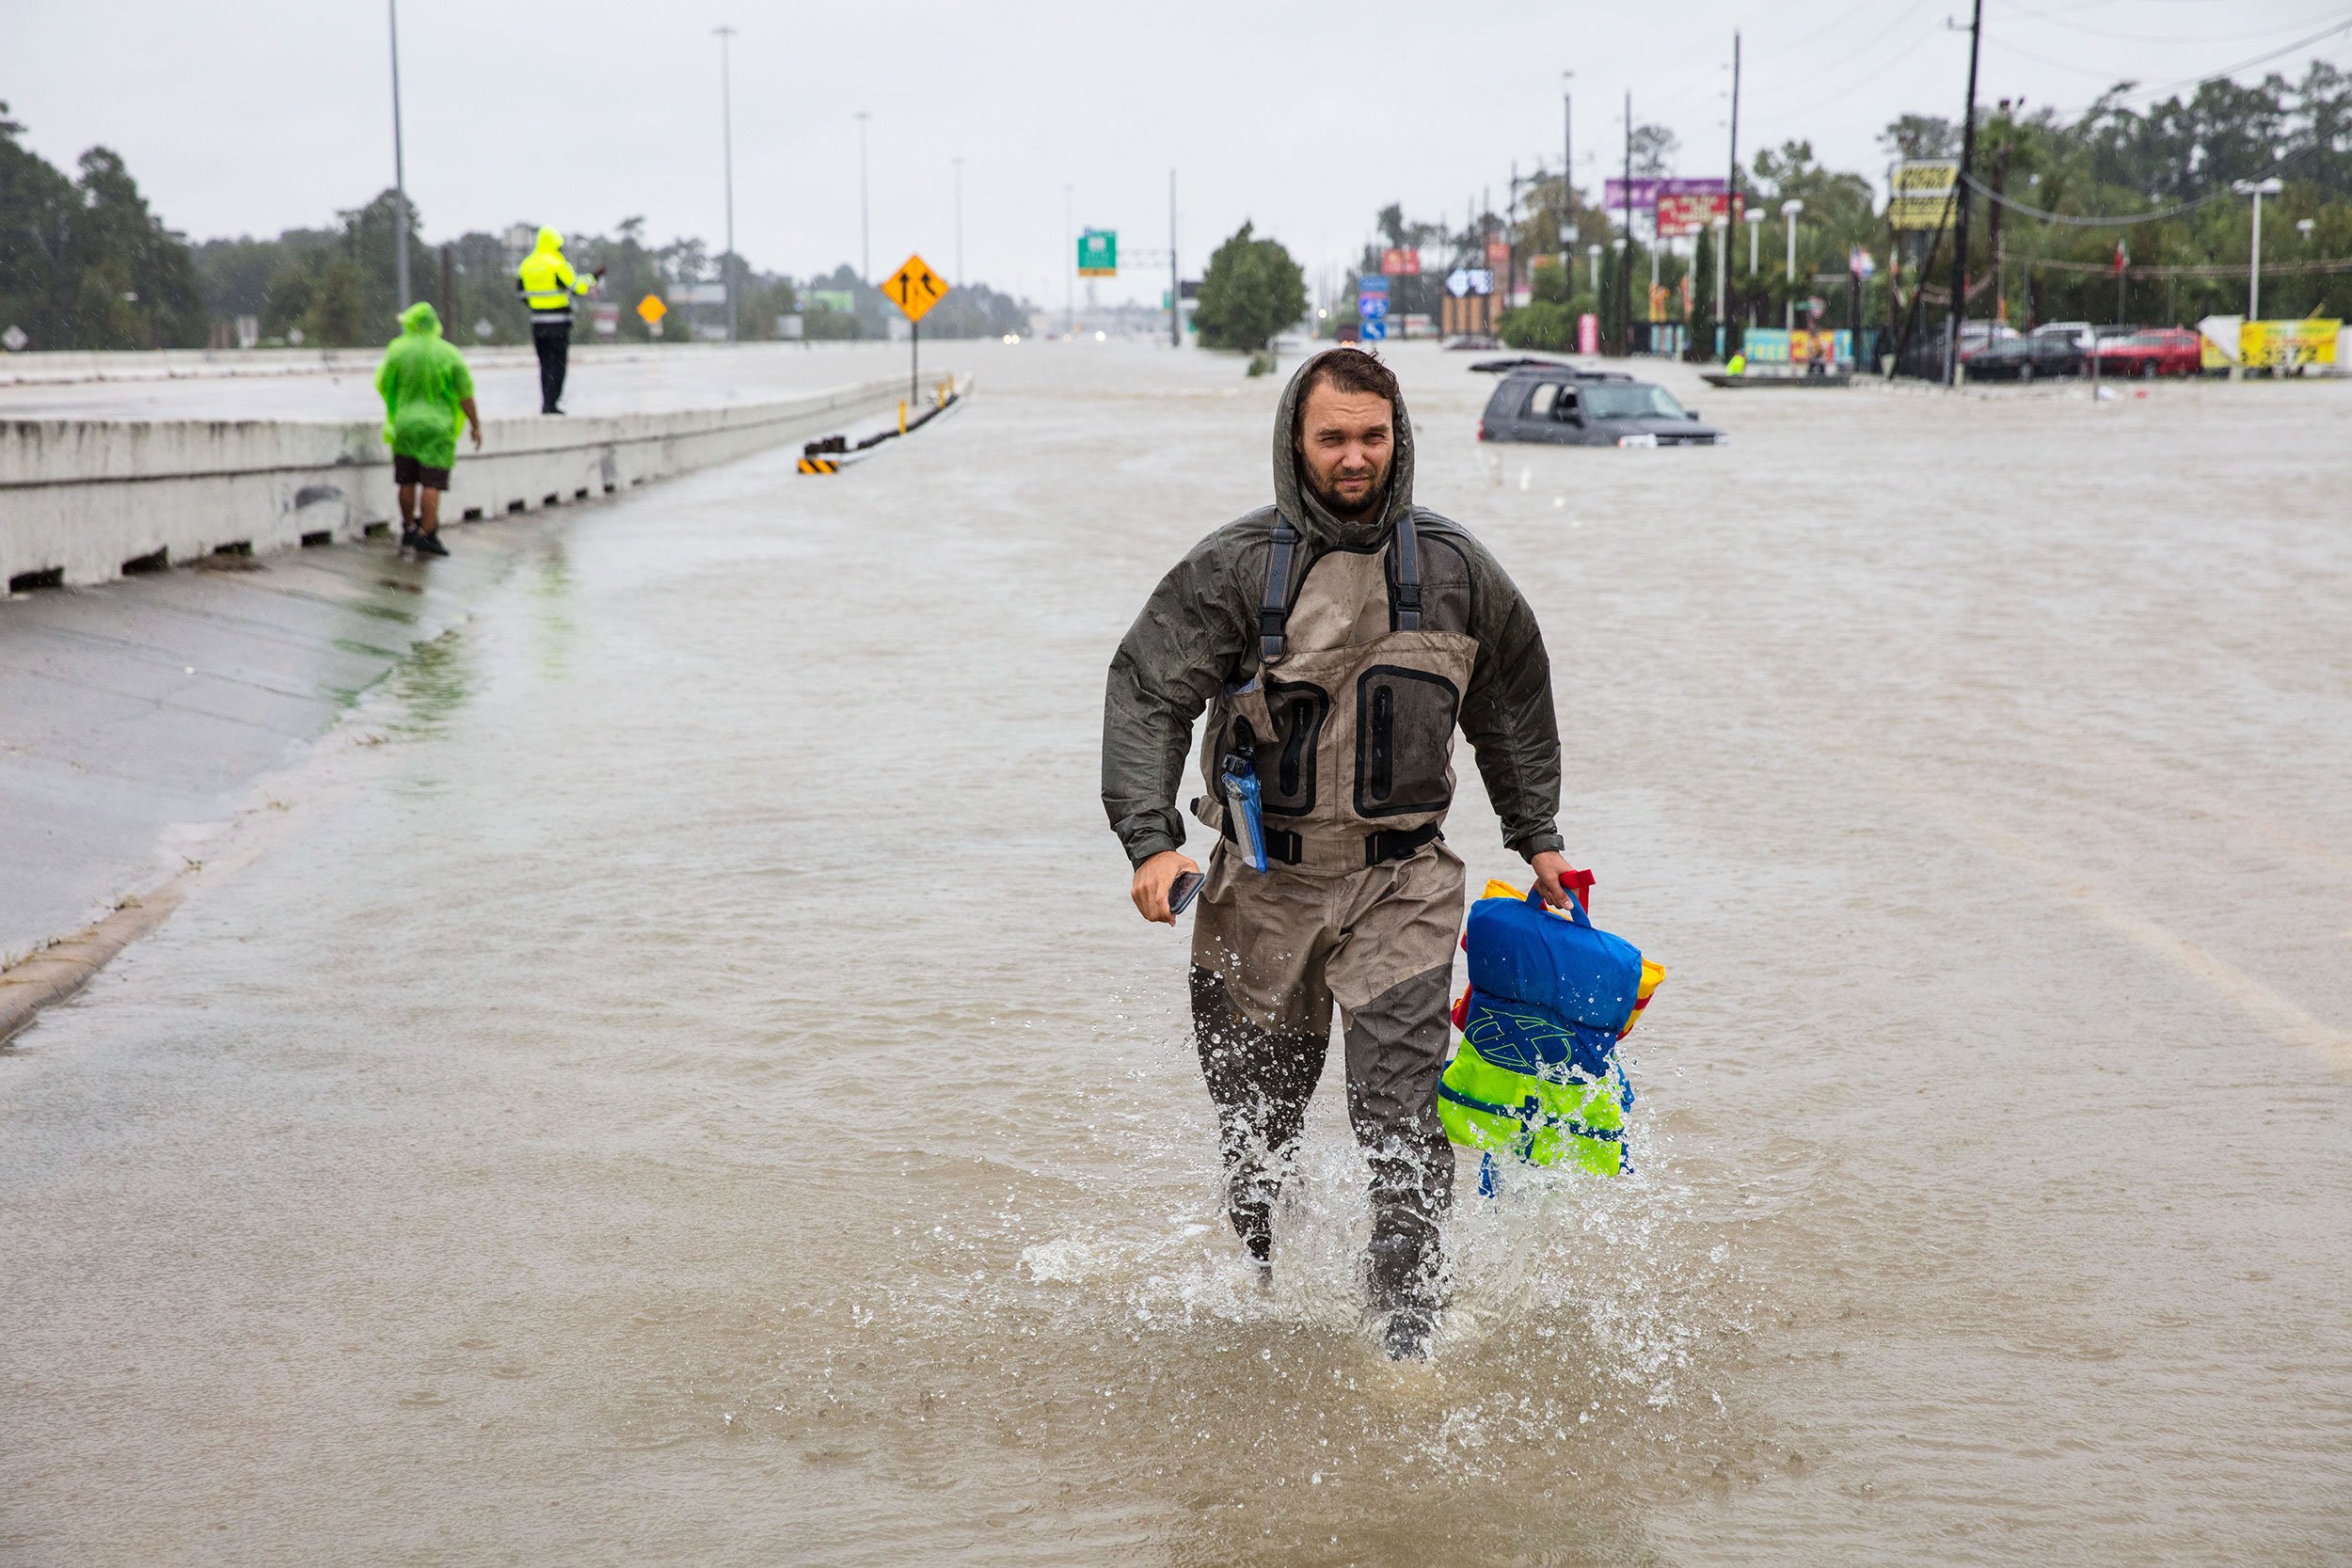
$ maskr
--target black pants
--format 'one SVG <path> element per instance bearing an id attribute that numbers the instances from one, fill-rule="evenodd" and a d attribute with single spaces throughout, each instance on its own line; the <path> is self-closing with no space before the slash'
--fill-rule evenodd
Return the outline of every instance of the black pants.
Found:
<path id="1" fill-rule="evenodd" d="M 566 373 L 568 347 L 571 326 L 569 321 L 533 321 L 532 339 L 538 360 L 542 391 L 542 413 L 556 412 L 563 393 Z"/>
<path id="2" fill-rule="evenodd" d="M 1380 1310 L 1441 1305 L 1442 1249 L 1438 1227 L 1450 1207 L 1454 1161 L 1430 1108 L 1395 1090 L 1393 1066 L 1407 1050 L 1444 1049 L 1446 969 L 1401 983 L 1345 1022 L 1350 1120 L 1370 1164 L 1373 1231 L 1366 1258 L 1370 1298 Z M 1263 1030 L 1236 1011 L 1219 977 L 1196 966 L 1191 972 L 1192 1010 L 1204 1079 L 1216 1112 L 1231 1221 L 1250 1255 L 1263 1262 L 1270 1258 L 1272 1212 L 1326 1058 L 1328 1038 Z"/>

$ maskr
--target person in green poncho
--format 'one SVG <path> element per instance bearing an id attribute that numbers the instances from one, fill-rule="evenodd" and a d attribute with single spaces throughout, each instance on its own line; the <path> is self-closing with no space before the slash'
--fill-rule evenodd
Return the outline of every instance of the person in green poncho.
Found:
<path id="1" fill-rule="evenodd" d="M 439 498 L 448 487 L 460 426 L 469 427 L 473 448 L 482 449 L 482 430 L 470 373 L 460 353 L 443 338 L 437 314 L 429 303 L 418 302 L 402 313 L 403 333 L 389 342 L 374 381 L 387 411 L 382 437 L 391 449 L 403 528 L 401 546 L 423 555 L 446 556 L 449 552 L 437 536 Z"/>

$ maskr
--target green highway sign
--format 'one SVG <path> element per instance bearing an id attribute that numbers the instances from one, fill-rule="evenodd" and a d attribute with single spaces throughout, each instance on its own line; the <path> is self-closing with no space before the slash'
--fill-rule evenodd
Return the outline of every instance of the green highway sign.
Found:
<path id="1" fill-rule="evenodd" d="M 1081 277 L 1115 277 L 1118 271 L 1118 241 L 1116 231 L 1110 230 L 1088 230 L 1081 234 L 1077 243 L 1077 271 Z"/>

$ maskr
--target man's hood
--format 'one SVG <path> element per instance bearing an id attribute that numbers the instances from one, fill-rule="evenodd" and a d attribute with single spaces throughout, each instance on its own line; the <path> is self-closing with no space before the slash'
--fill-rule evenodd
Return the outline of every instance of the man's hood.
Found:
<path id="1" fill-rule="evenodd" d="M 426 337 L 440 337 L 442 327 L 435 309 L 430 303 L 421 302 L 412 305 L 401 314 L 400 320 L 405 333 Z"/>
<path id="2" fill-rule="evenodd" d="M 1294 374 L 1278 405 L 1274 424 L 1273 451 L 1274 488 L 1278 509 L 1311 541 L 1323 545 L 1362 549 L 1378 544 L 1412 504 L 1414 452 L 1411 422 L 1400 393 L 1393 403 L 1393 452 L 1382 505 L 1357 520 L 1343 520 L 1331 514 L 1313 496 L 1301 468 L 1293 432 L 1304 388 L 1316 365 L 1328 354 L 1360 352 L 1343 348 L 1325 350 L 1305 360 Z"/>
<path id="3" fill-rule="evenodd" d="M 535 252 L 551 254 L 560 251 L 563 242 L 562 232 L 554 227 L 542 227 L 536 234 Z"/>

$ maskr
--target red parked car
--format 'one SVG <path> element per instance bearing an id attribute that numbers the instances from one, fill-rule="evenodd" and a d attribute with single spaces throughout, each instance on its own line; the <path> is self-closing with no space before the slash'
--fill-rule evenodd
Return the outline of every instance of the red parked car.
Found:
<path id="1" fill-rule="evenodd" d="M 2181 328 L 2150 328 L 2098 340 L 2096 349 L 2101 373 L 2109 376 L 2154 377 L 2168 375 L 2195 376 L 2201 371 L 2201 341 L 2197 330 Z"/>

